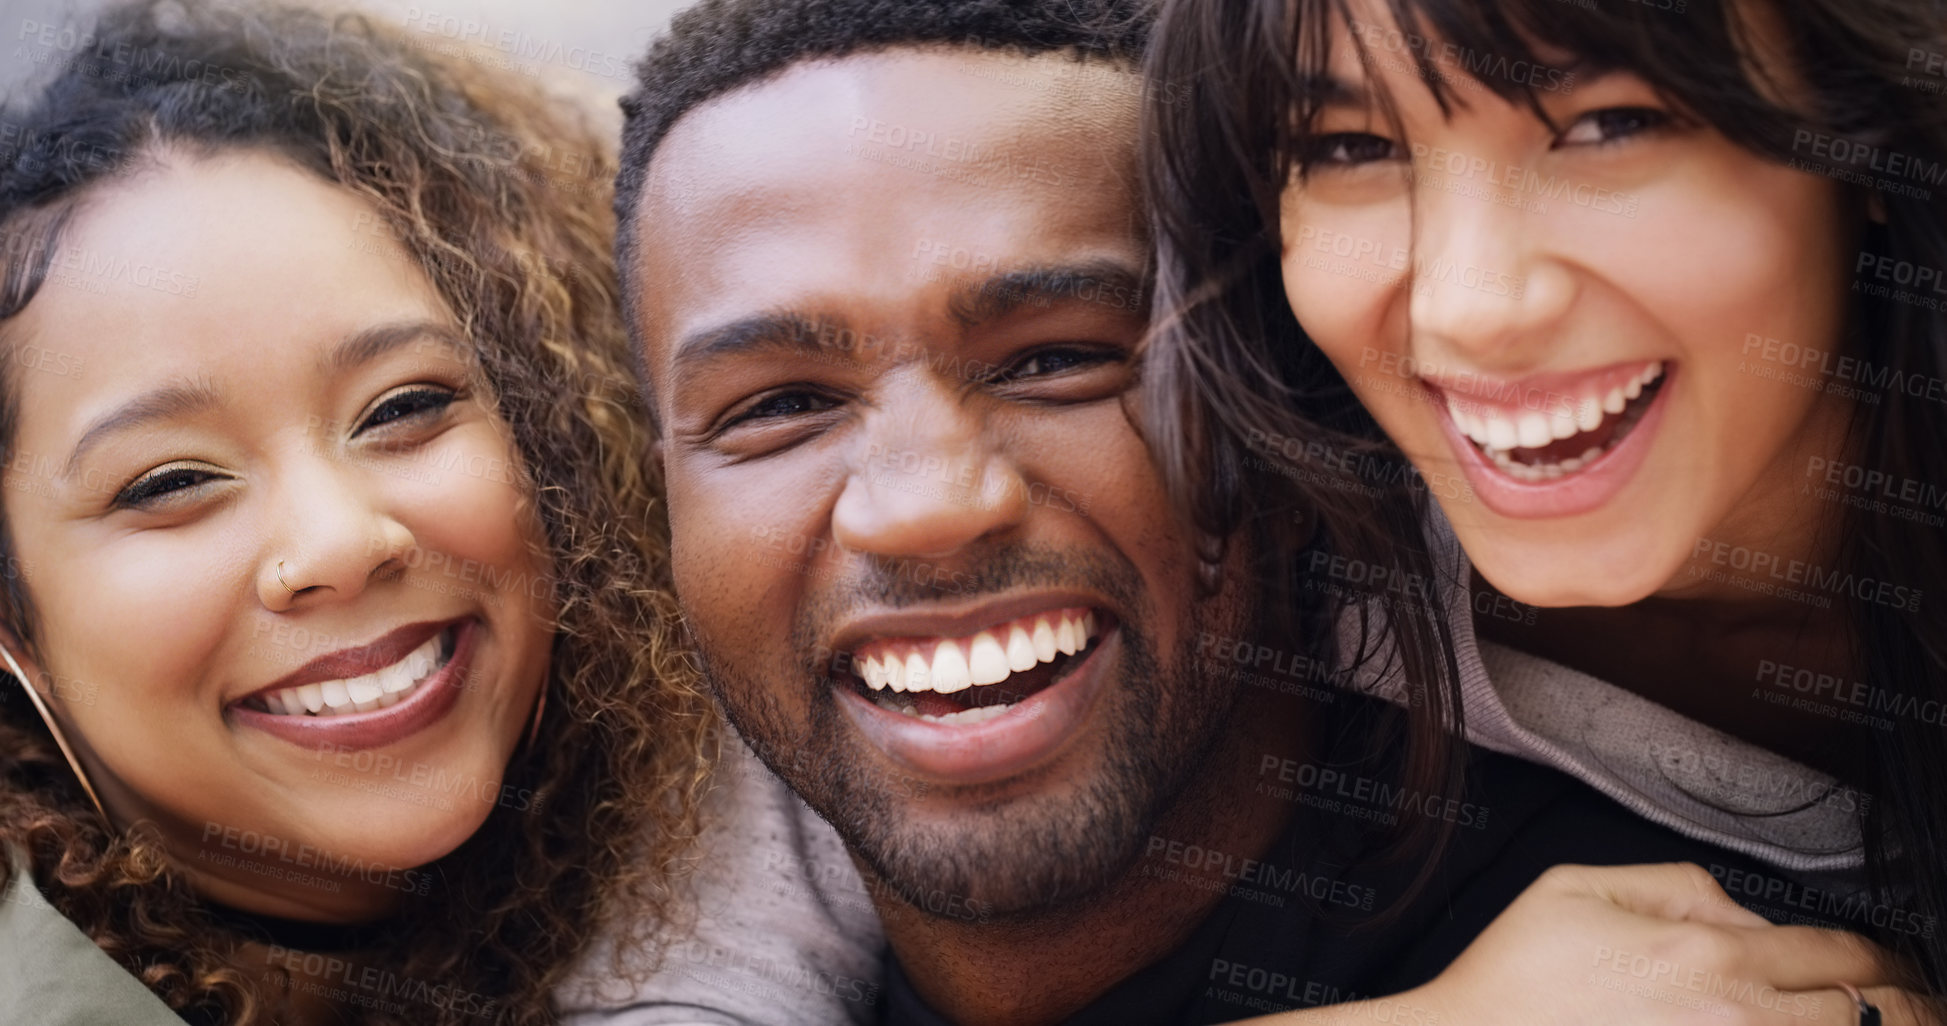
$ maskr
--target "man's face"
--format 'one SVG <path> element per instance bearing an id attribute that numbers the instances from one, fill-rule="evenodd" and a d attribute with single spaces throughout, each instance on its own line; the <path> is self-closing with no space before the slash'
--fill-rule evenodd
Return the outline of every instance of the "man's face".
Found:
<path id="1" fill-rule="evenodd" d="M 681 118 L 653 158 L 638 214 L 640 338 L 662 420 L 677 585 L 720 702 L 751 744 L 899 895 L 946 916 L 1011 915 L 1076 897 L 1115 878 L 1225 724 L 1235 694 L 1190 672 L 1199 638 L 1242 633 L 1249 611 L 1229 590 L 1199 604 L 1193 546 L 1171 518 L 1162 488 L 1123 405 L 1146 320 L 1145 245 L 1133 183 L 1137 101 L 1123 74 L 1061 56 L 1027 57 L 961 50 L 898 50 L 801 66 L 713 101 Z"/>

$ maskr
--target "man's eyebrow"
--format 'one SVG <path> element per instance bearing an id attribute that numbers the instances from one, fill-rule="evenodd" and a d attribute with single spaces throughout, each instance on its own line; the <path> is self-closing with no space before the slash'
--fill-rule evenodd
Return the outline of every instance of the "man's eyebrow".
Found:
<path id="1" fill-rule="evenodd" d="M 341 371 L 363 365 L 415 340 L 427 339 L 458 352 L 465 352 L 469 344 L 467 338 L 450 326 L 436 321 L 402 321 L 372 326 L 353 333 L 332 347 L 319 359 L 319 369 L 324 372 Z"/>
<path id="2" fill-rule="evenodd" d="M 221 399 L 213 384 L 206 380 L 174 382 L 145 392 L 96 419 L 82 434 L 64 468 L 62 477 L 71 477 L 79 462 L 88 450 L 109 434 L 127 430 L 157 421 L 192 415 L 215 406 Z"/>
<path id="3" fill-rule="evenodd" d="M 691 332 L 678 341 L 673 362 L 676 368 L 708 362 L 729 356 L 762 351 L 796 352 L 806 354 L 824 355 L 844 348 L 840 341 L 851 334 L 828 320 L 792 311 L 775 311 L 751 315 Z"/>
<path id="4" fill-rule="evenodd" d="M 1113 305 L 1125 311 L 1138 312 L 1146 309 L 1147 276 L 1134 268 L 1113 260 L 1099 260 L 1070 265 L 1045 265 L 1003 271 L 961 287 L 949 301 L 950 312 L 963 326 L 972 327 L 1003 317 L 1030 306 L 1047 306 L 1057 302 L 1091 302 L 1093 295 L 1104 292 L 1124 297 Z"/>

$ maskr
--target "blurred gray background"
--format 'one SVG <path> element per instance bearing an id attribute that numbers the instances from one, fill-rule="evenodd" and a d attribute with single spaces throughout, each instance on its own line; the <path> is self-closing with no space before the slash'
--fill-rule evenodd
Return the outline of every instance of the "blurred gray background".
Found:
<path id="1" fill-rule="evenodd" d="M 633 62 L 687 0 L 371 0 L 299 0 L 329 7 L 359 9 L 394 21 L 432 42 L 483 45 L 496 63 L 503 63 L 559 92 L 583 97 L 620 123 L 613 103 L 626 89 Z M 73 51 L 73 42 L 103 4 L 98 0 L 0 0 L 0 95 L 12 97 L 33 86 L 40 75 Z"/>

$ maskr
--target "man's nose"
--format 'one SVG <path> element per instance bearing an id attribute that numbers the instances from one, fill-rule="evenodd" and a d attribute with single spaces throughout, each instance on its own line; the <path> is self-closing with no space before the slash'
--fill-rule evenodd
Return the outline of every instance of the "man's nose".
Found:
<path id="1" fill-rule="evenodd" d="M 875 423 L 862 434 L 851 471 L 833 510 L 834 541 L 849 549 L 888 557 L 935 557 L 949 555 L 982 538 L 1011 530 L 1022 522 L 1027 506 L 1027 489 L 1018 468 L 995 441 L 986 422 L 968 406 L 962 390 L 934 387 L 874 411 Z"/>

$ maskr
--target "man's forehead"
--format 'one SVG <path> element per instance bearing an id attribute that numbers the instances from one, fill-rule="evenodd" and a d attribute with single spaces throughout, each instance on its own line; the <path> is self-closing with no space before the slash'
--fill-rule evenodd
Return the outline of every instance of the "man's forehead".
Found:
<path id="1" fill-rule="evenodd" d="M 1083 189 L 1106 175 L 1127 175 L 1133 167 L 1141 81 L 1134 69 L 1060 53 L 1029 55 L 961 47 L 898 48 L 798 64 L 772 77 L 712 99 L 677 120 L 652 159 L 638 212 L 647 227 L 713 203 L 734 204 L 751 193 L 784 194 L 871 179 L 873 170 L 896 170 L 937 184 L 1022 189 Z"/>
<path id="2" fill-rule="evenodd" d="M 637 213 L 640 244 L 636 286 L 655 293 L 645 305 L 644 337 L 661 340 L 759 309 L 800 308 L 807 298 L 872 294 L 917 299 L 926 281 L 959 272 L 995 272 L 1108 258 L 1141 265 L 1134 167 L 1139 88 L 1127 70 L 1053 53 L 1031 57 L 959 48 L 894 50 L 802 65 L 692 111 L 673 128 L 652 164 Z"/>

